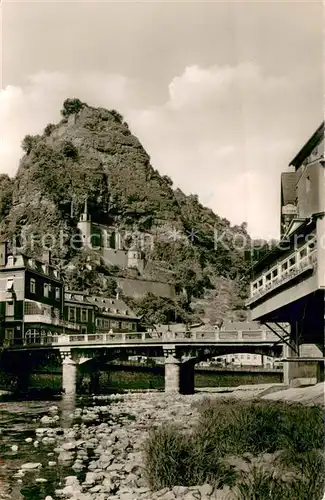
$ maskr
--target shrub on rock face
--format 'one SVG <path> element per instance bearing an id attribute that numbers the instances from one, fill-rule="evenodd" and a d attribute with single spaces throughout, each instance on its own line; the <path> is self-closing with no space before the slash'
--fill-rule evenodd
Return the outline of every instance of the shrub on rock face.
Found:
<path id="1" fill-rule="evenodd" d="M 26 154 L 30 154 L 30 153 L 32 149 L 35 144 L 36 140 L 36 136 L 28 135 L 26 135 L 23 140 L 21 144 L 21 146 L 23 150 Z"/>
<path id="2" fill-rule="evenodd" d="M 63 155 L 67 158 L 77 159 L 76 158 L 78 157 L 78 149 L 74 146 L 72 142 L 68 141 L 67 141 L 63 144 L 62 151 Z"/>
<path id="3" fill-rule="evenodd" d="M 124 122 L 123 121 L 123 116 L 117 111 L 113 109 L 109 111 L 111 115 L 113 115 L 116 121 L 120 123 Z"/>
<path id="4" fill-rule="evenodd" d="M 61 111 L 62 116 L 66 117 L 72 114 L 78 113 L 82 108 L 83 104 L 79 99 L 75 98 L 69 98 L 64 101 L 63 105 L 63 109 Z"/>
<path id="5" fill-rule="evenodd" d="M 44 135 L 46 136 L 50 136 L 55 127 L 55 125 L 51 123 L 47 125 L 44 130 Z"/>

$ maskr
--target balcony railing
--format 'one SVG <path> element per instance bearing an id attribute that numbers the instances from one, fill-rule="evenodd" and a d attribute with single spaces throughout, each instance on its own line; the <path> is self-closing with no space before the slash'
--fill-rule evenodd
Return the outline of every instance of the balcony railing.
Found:
<path id="1" fill-rule="evenodd" d="M 266 271 L 262 274 L 251 285 L 251 297 L 247 300 L 246 305 L 249 305 L 279 287 L 289 282 L 293 279 L 309 270 L 314 270 L 317 266 L 317 250 L 315 249 L 311 250 L 311 244 L 315 244 L 315 240 L 313 240 L 299 249 L 299 250 L 287 257 L 282 261 L 277 263 L 274 267 Z M 306 253 L 302 258 L 300 255 Z"/>
<path id="2" fill-rule="evenodd" d="M 65 328 L 73 330 L 79 330 L 79 326 L 73 323 L 68 322 L 62 319 L 43 314 L 25 314 L 24 319 L 25 323 L 32 323 L 47 324 L 55 326 L 59 326 Z"/>
<path id="3" fill-rule="evenodd" d="M 144 344 L 167 344 L 171 343 L 180 344 L 204 344 L 208 345 L 230 343 L 252 344 L 261 342 L 270 344 L 279 341 L 278 337 L 267 329 L 260 330 L 234 331 L 220 331 L 215 330 L 207 331 L 167 332 L 153 332 L 115 333 L 79 334 L 65 335 L 39 336 L 34 334 L 28 335 L 23 341 L 23 345 L 28 346 L 49 345 L 55 347 L 71 346 L 71 347 L 99 345 L 119 345 L 123 344 L 127 345 Z M 13 341 L 11 345 L 15 345 Z"/>

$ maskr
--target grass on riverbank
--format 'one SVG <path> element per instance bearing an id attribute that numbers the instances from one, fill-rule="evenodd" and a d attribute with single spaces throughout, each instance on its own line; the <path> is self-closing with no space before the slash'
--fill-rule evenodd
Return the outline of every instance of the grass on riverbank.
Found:
<path id="1" fill-rule="evenodd" d="M 200 406 L 200 418 L 197 425 L 190 434 L 185 434 L 176 426 L 164 426 L 152 431 L 146 443 L 145 451 L 148 479 L 152 488 L 157 489 L 179 485 L 191 486 L 208 482 L 219 488 L 226 484 L 234 488 L 238 500 L 285 500 L 289 499 L 302 500 L 320 500 L 324 490 L 324 458 L 322 453 L 324 441 L 323 409 L 319 407 L 306 407 L 282 403 L 227 401 L 218 400 L 214 403 L 206 402 Z M 236 462 L 229 462 L 231 456 Z"/>

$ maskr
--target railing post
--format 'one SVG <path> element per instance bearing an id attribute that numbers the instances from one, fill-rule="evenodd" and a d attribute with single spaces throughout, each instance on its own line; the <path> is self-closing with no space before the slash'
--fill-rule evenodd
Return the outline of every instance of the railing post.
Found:
<path id="1" fill-rule="evenodd" d="M 126 341 L 126 334 L 124 333 L 121 334 L 122 339 L 121 339 L 124 344 Z"/>
<path id="2" fill-rule="evenodd" d="M 220 341 L 220 336 L 219 331 L 218 329 L 215 333 L 215 341 Z"/>
<path id="3" fill-rule="evenodd" d="M 237 340 L 242 340 L 243 338 L 242 331 L 238 331 L 237 334 Z"/>
<path id="4" fill-rule="evenodd" d="M 84 337 L 85 342 L 88 343 L 89 339 L 88 341 L 88 334 L 85 334 Z"/>
<path id="5" fill-rule="evenodd" d="M 141 335 L 141 340 L 145 341 L 146 339 L 146 334 L 144 331 Z"/>

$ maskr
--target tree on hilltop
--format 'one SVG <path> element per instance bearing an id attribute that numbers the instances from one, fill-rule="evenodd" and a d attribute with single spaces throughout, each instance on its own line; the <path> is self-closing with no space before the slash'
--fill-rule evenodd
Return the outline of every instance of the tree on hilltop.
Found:
<path id="1" fill-rule="evenodd" d="M 61 111 L 62 116 L 66 117 L 72 114 L 78 113 L 82 108 L 85 105 L 77 98 L 69 98 L 64 101 L 62 110 Z"/>

